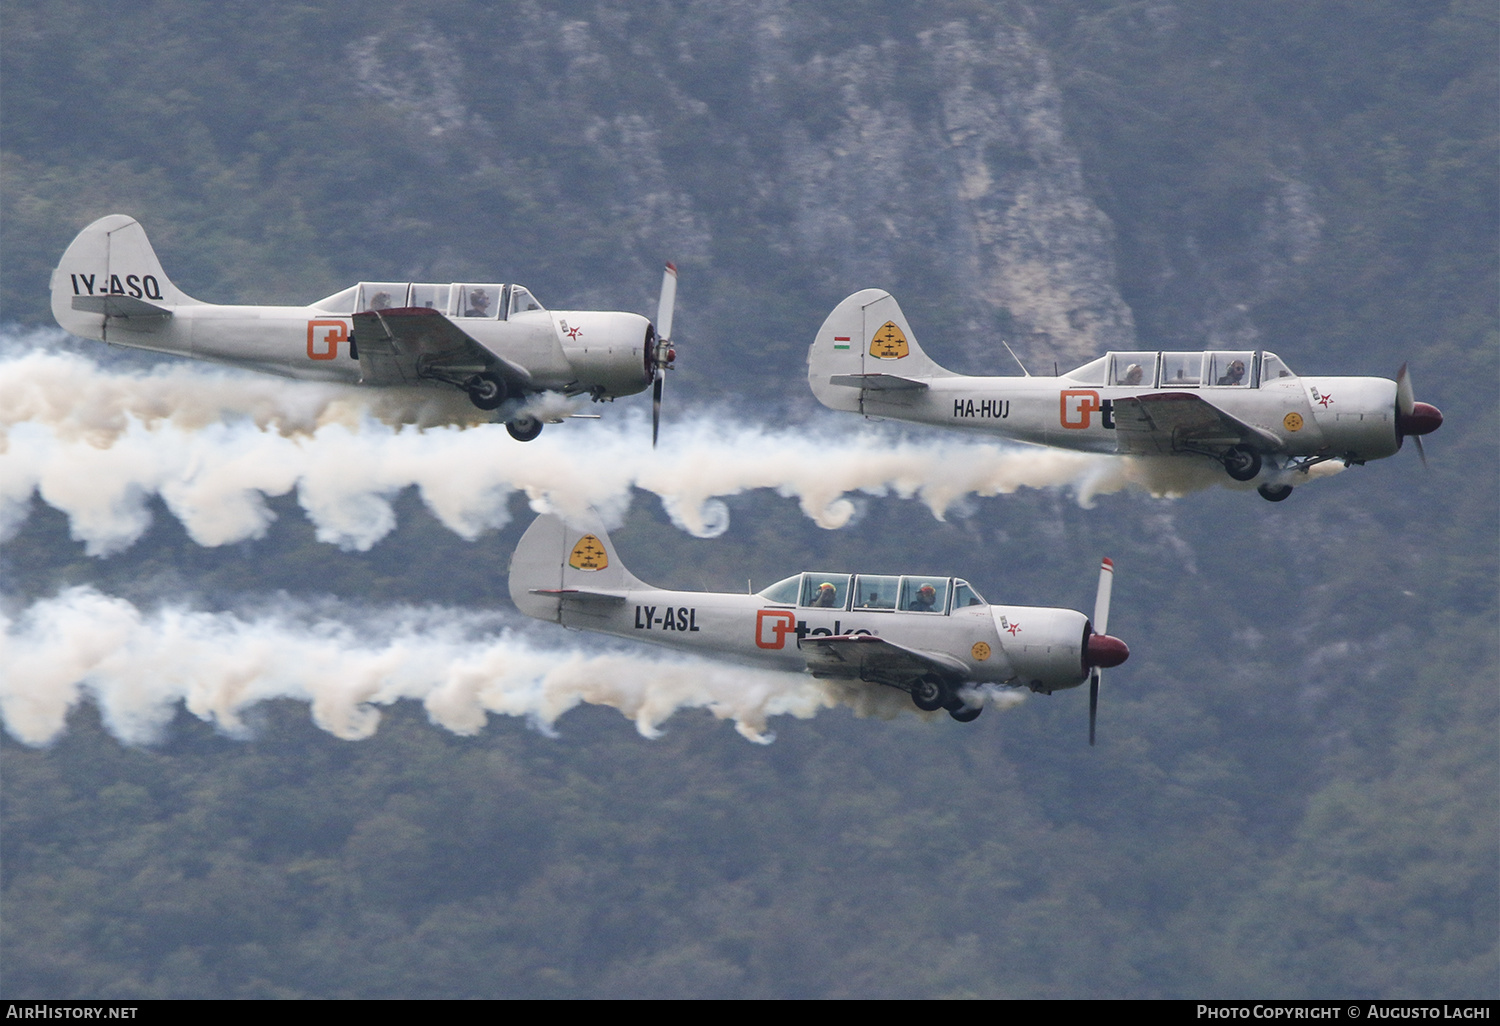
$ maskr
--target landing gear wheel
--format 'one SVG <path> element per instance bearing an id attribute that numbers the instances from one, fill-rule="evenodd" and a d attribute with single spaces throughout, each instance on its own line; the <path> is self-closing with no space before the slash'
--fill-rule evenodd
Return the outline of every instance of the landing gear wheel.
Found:
<path id="1" fill-rule="evenodd" d="M 466 383 L 465 387 L 473 404 L 481 410 L 491 411 L 499 407 L 506 398 L 506 389 L 503 381 L 493 373 L 486 372 L 472 376 Z"/>
<path id="2" fill-rule="evenodd" d="M 966 705 L 956 709 L 950 709 L 949 714 L 955 720 L 962 723 L 967 723 L 977 719 L 983 710 L 983 706 L 975 707 L 971 707 Z"/>
<path id="3" fill-rule="evenodd" d="M 1271 502 L 1282 502 L 1292 493 L 1293 485 L 1280 485 L 1262 484 L 1257 490 L 1262 497 Z"/>
<path id="4" fill-rule="evenodd" d="M 929 712 L 944 708 L 952 699 L 951 690 L 944 681 L 934 676 L 927 676 L 920 679 L 912 685 L 911 694 L 913 702 L 919 709 Z"/>
<path id="5" fill-rule="evenodd" d="M 1225 468 L 1230 477 L 1237 481 L 1245 482 L 1251 480 L 1259 474 L 1262 466 L 1261 454 L 1253 450 L 1241 447 L 1232 447 L 1224 455 L 1223 460 Z"/>
<path id="6" fill-rule="evenodd" d="M 510 435 L 518 441 L 527 442 L 533 440 L 542 432 L 543 424 L 539 419 L 530 415 L 521 415 L 507 422 L 506 427 Z"/>

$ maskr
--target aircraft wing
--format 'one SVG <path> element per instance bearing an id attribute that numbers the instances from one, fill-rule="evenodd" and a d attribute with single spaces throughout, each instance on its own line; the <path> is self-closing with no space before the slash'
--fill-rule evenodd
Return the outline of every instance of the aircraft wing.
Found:
<path id="1" fill-rule="evenodd" d="M 882 683 L 905 684 L 929 674 L 936 673 L 948 680 L 960 682 L 968 678 L 967 666 L 959 660 L 946 654 L 909 648 L 873 635 L 841 635 L 837 636 L 808 636 L 802 642 L 810 673 L 819 677 L 847 677 Z"/>
<path id="2" fill-rule="evenodd" d="M 1274 434 L 1246 423 L 1226 413 L 1199 395 L 1185 392 L 1151 393 L 1113 401 L 1113 413 L 1119 452 L 1134 455 L 1152 455 L 1206 449 L 1219 449 L 1244 445 L 1263 451 L 1278 451 L 1284 446 Z"/>
<path id="3" fill-rule="evenodd" d="M 486 371 L 498 373 L 510 388 L 520 390 L 530 385 L 530 376 L 523 368 L 492 353 L 437 310 L 420 307 L 409 307 L 357 313 L 353 315 L 353 331 L 364 384 L 414 384 L 423 379 L 436 379 L 460 385 L 473 375 Z"/>

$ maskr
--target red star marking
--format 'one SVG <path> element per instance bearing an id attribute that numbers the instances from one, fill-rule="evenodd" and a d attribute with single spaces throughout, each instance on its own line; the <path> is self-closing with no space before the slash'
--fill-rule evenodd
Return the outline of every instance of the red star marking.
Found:
<path id="1" fill-rule="evenodd" d="M 575 326 L 573 327 L 567 327 L 565 330 L 569 337 L 574 339 L 578 338 L 581 333 L 581 328 Z"/>
<path id="2" fill-rule="evenodd" d="M 1012 622 L 1006 628 L 1013 636 L 1019 632 L 1021 628 L 1018 623 Z"/>
<path id="3" fill-rule="evenodd" d="M 1331 395 L 1323 394 L 1319 400 L 1320 404 L 1326 409 L 1333 401 Z"/>

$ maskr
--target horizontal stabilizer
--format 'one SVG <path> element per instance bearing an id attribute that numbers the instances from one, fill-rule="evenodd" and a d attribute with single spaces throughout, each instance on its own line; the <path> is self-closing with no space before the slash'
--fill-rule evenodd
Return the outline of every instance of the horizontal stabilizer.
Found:
<path id="1" fill-rule="evenodd" d="M 171 309 L 125 295 L 101 295 L 97 296 L 76 296 L 71 298 L 71 309 L 121 319 L 164 319 L 172 316 Z"/>
<path id="2" fill-rule="evenodd" d="M 560 589 L 529 589 L 530 594 L 557 596 L 568 599 L 590 601 L 611 604 L 623 604 L 628 596 L 626 591 L 612 591 L 562 588 Z"/>
<path id="3" fill-rule="evenodd" d="M 831 385 L 858 388 L 875 391 L 901 391 L 924 390 L 930 388 L 926 382 L 884 373 L 865 373 L 861 374 L 842 374 L 830 376 L 829 381 Z"/>

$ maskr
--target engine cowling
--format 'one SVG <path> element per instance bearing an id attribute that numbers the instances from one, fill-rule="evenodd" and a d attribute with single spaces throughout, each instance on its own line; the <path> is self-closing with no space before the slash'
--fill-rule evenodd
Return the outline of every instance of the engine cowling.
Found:
<path id="1" fill-rule="evenodd" d="M 558 320 L 570 326 L 561 339 L 563 352 L 573 370 L 579 391 L 593 392 L 607 398 L 636 394 L 651 385 L 656 332 L 648 319 L 638 314 L 611 312 L 558 312 Z"/>

